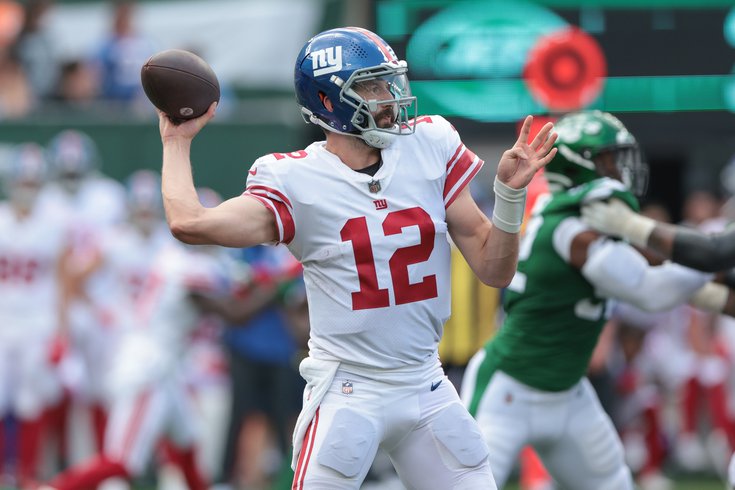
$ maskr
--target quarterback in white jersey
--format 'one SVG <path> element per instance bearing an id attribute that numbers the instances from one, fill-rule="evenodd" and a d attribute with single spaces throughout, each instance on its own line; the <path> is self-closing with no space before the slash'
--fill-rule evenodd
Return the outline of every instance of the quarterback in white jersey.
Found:
<path id="1" fill-rule="evenodd" d="M 446 209 L 484 163 L 461 143 L 458 133 L 440 116 L 418 118 L 415 136 L 402 138 L 382 152 L 382 165 L 374 176 L 353 171 L 325 148 L 325 142 L 313 143 L 304 151 L 264 156 L 252 166 L 245 195 L 256 197 L 275 213 L 279 226 L 278 241 L 286 243 L 294 256 L 302 262 L 311 308 L 311 333 L 309 344 L 311 355 L 319 359 L 344 360 L 366 367 L 391 369 L 420 364 L 436 356 L 436 346 L 441 336 L 443 324 L 449 316 L 449 248 Z M 371 192 L 371 186 L 380 186 L 380 191 Z"/>
<path id="2" fill-rule="evenodd" d="M 500 158 L 495 185 L 496 202 L 492 222 L 477 207 L 467 186 L 483 162 L 461 143 L 458 133 L 440 116 L 417 117 L 415 98 L 410 94 L 406 65 L 381 38 L 366 29 L 346 27 L 320 33 L 307 42 L 296 59 L 295 92 L 305 120 L 323 128 L 327 139 L 300 151 L 263 157 L 251 167 L 245 193 L 211 209 L 199 205 L 188 156 L 192 139 L 215 114 L 215 103 L 204 116 L 175 126 L 162 112 L 159 119 L 163 146 L 163 194 L 169 225 L 176 237 L 188 243 L 209 243 L 237 247 L 282 241 L 303 264 L 311 324 L 309 355 L 299 368 L 306 381 L 304 404 L 294 431 L 293 489 L 359 488 L 380 446 L 388 453 L 402 481 L 408 488 L 482 490 L 496 488 L 488 463 L 488 450 L 474 420 L 462 405 L 455 389 L 444 377 L 437 351 L 444 321 L 450 315 L 448 234 L 481 280 L 496 287 L 506 287 L 515 271 L 526 184 L 554 156 L 552 125 L 548 124 L 528 143 L 532 118 L 525 119 L 518 142 Z"/>

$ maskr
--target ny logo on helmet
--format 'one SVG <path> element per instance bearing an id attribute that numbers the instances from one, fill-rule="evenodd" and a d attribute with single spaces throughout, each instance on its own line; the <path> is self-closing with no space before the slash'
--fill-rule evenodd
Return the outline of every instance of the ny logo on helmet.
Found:
<path id="1" fill-rule="evenodd" d="M 342 70 L 342 46 L 336 46 L 314 51 L 311 54 L 314 69 L 313 76 L 318 76 L 339 71 Z"/>

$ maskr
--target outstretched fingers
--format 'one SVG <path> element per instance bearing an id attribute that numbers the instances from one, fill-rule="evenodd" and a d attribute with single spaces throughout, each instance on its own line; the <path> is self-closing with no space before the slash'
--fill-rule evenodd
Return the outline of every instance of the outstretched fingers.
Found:
<path id="1" fill-rule="evenodd" d="M 516 146 L 526 144 L 529 136 L 531 127 L 533 122 L 533 116 L 528 115 L 525 119 L 520 131 L 519 136 L 516 142 Z"/>
<path id="2" fill-rule="evenodd" d="M 545 142 L 540 147 L 535 150 L 542 155 L 546 155 L 550 151 L 558 137 L 558 133 L 554 132 L 547 137 Z"/>
<path id="3" fill-rule="evenodd" d="M 553 159 L 557 152 L 557 148 L 553 148 L 543 157 L 538 159 L 537 162 L 538 164 L 536 168 L 538 169 L 544 166 L 545 166 Z"/>
<path id="4" fill-rule="evenodd" d="M 548 140 L 549 135 L 553 128 L 553 123 L 547 122 L 536 135 L 530 145 L 534 150 L 538 150 L 541 145 Z"/>

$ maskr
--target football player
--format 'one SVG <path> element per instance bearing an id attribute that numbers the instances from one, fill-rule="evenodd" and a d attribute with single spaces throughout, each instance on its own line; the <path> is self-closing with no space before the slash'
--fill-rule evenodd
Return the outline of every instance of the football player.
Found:
<path id="1" fill-rule="evenodd" d="M 327 138 L 302 150 L 263 156 L 250 169 L 245 193 L 208 210 L 200 205 L 193 182 L 189 153 L 193 138 L 215 114 L 215 103 L 204 116 L 178 125 L 159 113 L 163 152 L 163 199 L 172 233 L 185 242 L 243 247 L 272 242 L 284 242 L 303 265 L 310 315 L 309 355 L 300 366 L 306 382 L 303 408 L 294 432 L 294 489 L 359 488 L 380 445 L 389 453 L 400 477 L 408 487 L 429 490 L 495 488 L 488 462 L 488 451 L 475 422 L 461 404 L 457 392 L 445 378 L 436 349 L 449 313 L 449 234 L 476 273 L 486 283 L 500 288 L 508 284 L 516 267 L 518 239 L 528 181 L 554 156 L 552 126 L 548 123 L 531 142 L 527 141 L 532 119 L 527 117 L 516 145 L 501 156 L 494 187 L 496 200 L 492 221 L 479 210 L 467 186 L 484 162 L 464 146 L 457 131 L 442 116 L 417 117 L 416 101 L 409 90 L 407 66 L 379 36 L 362 28 L 346 27 L 320 33 L 307 42 L 297 57 L 294 89 L 305 120 L 322 128 Z"/>
<path id="2" fill-rule="evenodd" d="M 201 316 L 190 296 L 192 292 L 211 293 L 227 285 L 226 274 L 217 256 L 206 249 L 183 246 L 175 241 L 159 248 L 145 277 L 133 310 L 134 324 L 123 332 L 115 350 L 107 382 L 110 410 L 103 448 L 98 455 L 57 475 L 47 486 L 60 490 L 73 490 L 81 488 L 94 488 L 107 478 L 135 479 L 141 475 L 151 461 L 158 443 L 165 440 L 168 458 L 179 466 L 190 490 L 205 490 L 207 486 L 196 451 L 199 417 L 190 390 L 189 372 L 186 365 L 193 330 L 199 326 Z"/>
<path id="3" fill-rule="evenodd" d="M 478 421 L 490 449 L 490 462 L 497 484 L 504 485 L 520 448 L 531 443 L 556 481 L 567 489 L 633 489 L 632 474 L 625 465 L 621 441 L 584 374 L 606 316 L 608 297 L 630 303 L 645 310 L 662 310 L 689 301 L 716 311 L 732 311 L 734 295 L 727 296 L 728 304 L 719 301 L 720 286 L 711 283 L 709 275 L 673 264 L 652 267 L 631 245 L 615 241 L 583 224 L 579 210 L 584 203 L 615 197 L 635 209 L 639 208 L 634 192 L 645 189 L 647 170 L 636 141 L 619 120 L 607 112 L 588 111 L 569 114 L 555 122 L 557 152 L 545 171 L 551 193 L 537 202 L 520 247 L 518 269 L 504 297 L 505 320 L 498 334 L 470 360 L 461 391 L 465 402 Z"/>
<path id="4" fill-rule="evenodd" d="M 39 206 L 39 197 L 48 175 L 44 149 L 36 143 L 25 143 L 18 146 L 10 155 L 10 163 L 3 178 L 4 190 L 9 200 L 0 203 L 0 418 L 12 413 L 17 418 L 20 427 L 17 452 L 19 458 L 18 477 L 21 488 L 30 488 L 38 478 L 38 459 L 42 428 L 42 417 L 61 400 L 62 388 L 56 369 L 61 354 L 57 349 L 61 331 L 66 328 L 66 286 L 69 280 L 70 241 L 66 224 L 53 210 Z"/>

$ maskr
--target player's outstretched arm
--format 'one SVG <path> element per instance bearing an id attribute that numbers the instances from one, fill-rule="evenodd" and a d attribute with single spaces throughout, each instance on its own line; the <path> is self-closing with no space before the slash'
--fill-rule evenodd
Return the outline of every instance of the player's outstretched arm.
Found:
<path id="1" fill-rule="evenodd" d="M 214 244 L 233 247 L 246 247 L 277 240 L 277 231 L 274 218 L 266 208 L 254 199 L 240 196 L 226 201 L 214 208 L 206 208 L 201 205 L 194 185 L 190 159 L 190 151 L 192 140 L 214 115 L 216 108 L 215 102 L 204 115 L 177 125 L 172 122 L 166 115 L 159 111 L 159 128 L 161 135 L 163 148 L 162 191 L 167 222 L 174 236 L 185 243 L 194 244 Z"/>
<path id="2" fill-rule="evenodd" d="M 527 143 L 533 118 L 529 115 L 525 120 L 517 140 L 512 148 L 504 152 L 499 163 L 494 185 L 495 203 L 492 220 L 488 219 L 477 206 L 466 186 L 447 210 L 447 221 L 452 238 L 474 272 L 484 283 L 494 287 L 505 287 L 510 283 L 515 273 L 518 258 L 519 236 L 525 205 L 526 187 L 537 171 L 545 166 L 557 152 L 553 146 L 557 134 L 552 132 L 553 126 L 550 122 L 542 128 L 531 143 Z"/>
<path id="3" fill-rule="evenodd" d="M 623 238 L 640 247 L 652 249 L 664 257 L 686 266 L 707 272 L 715 272 L 735 267 L 735 230 L 714 234 L 706 234 L 699 231 L 656 221 L 633 212 L 628 206 L 619 200 L 613 199 L 608 202 L 594 202 L 583 207 L 582 216 L 586 224 L 606 234 Z"/>

